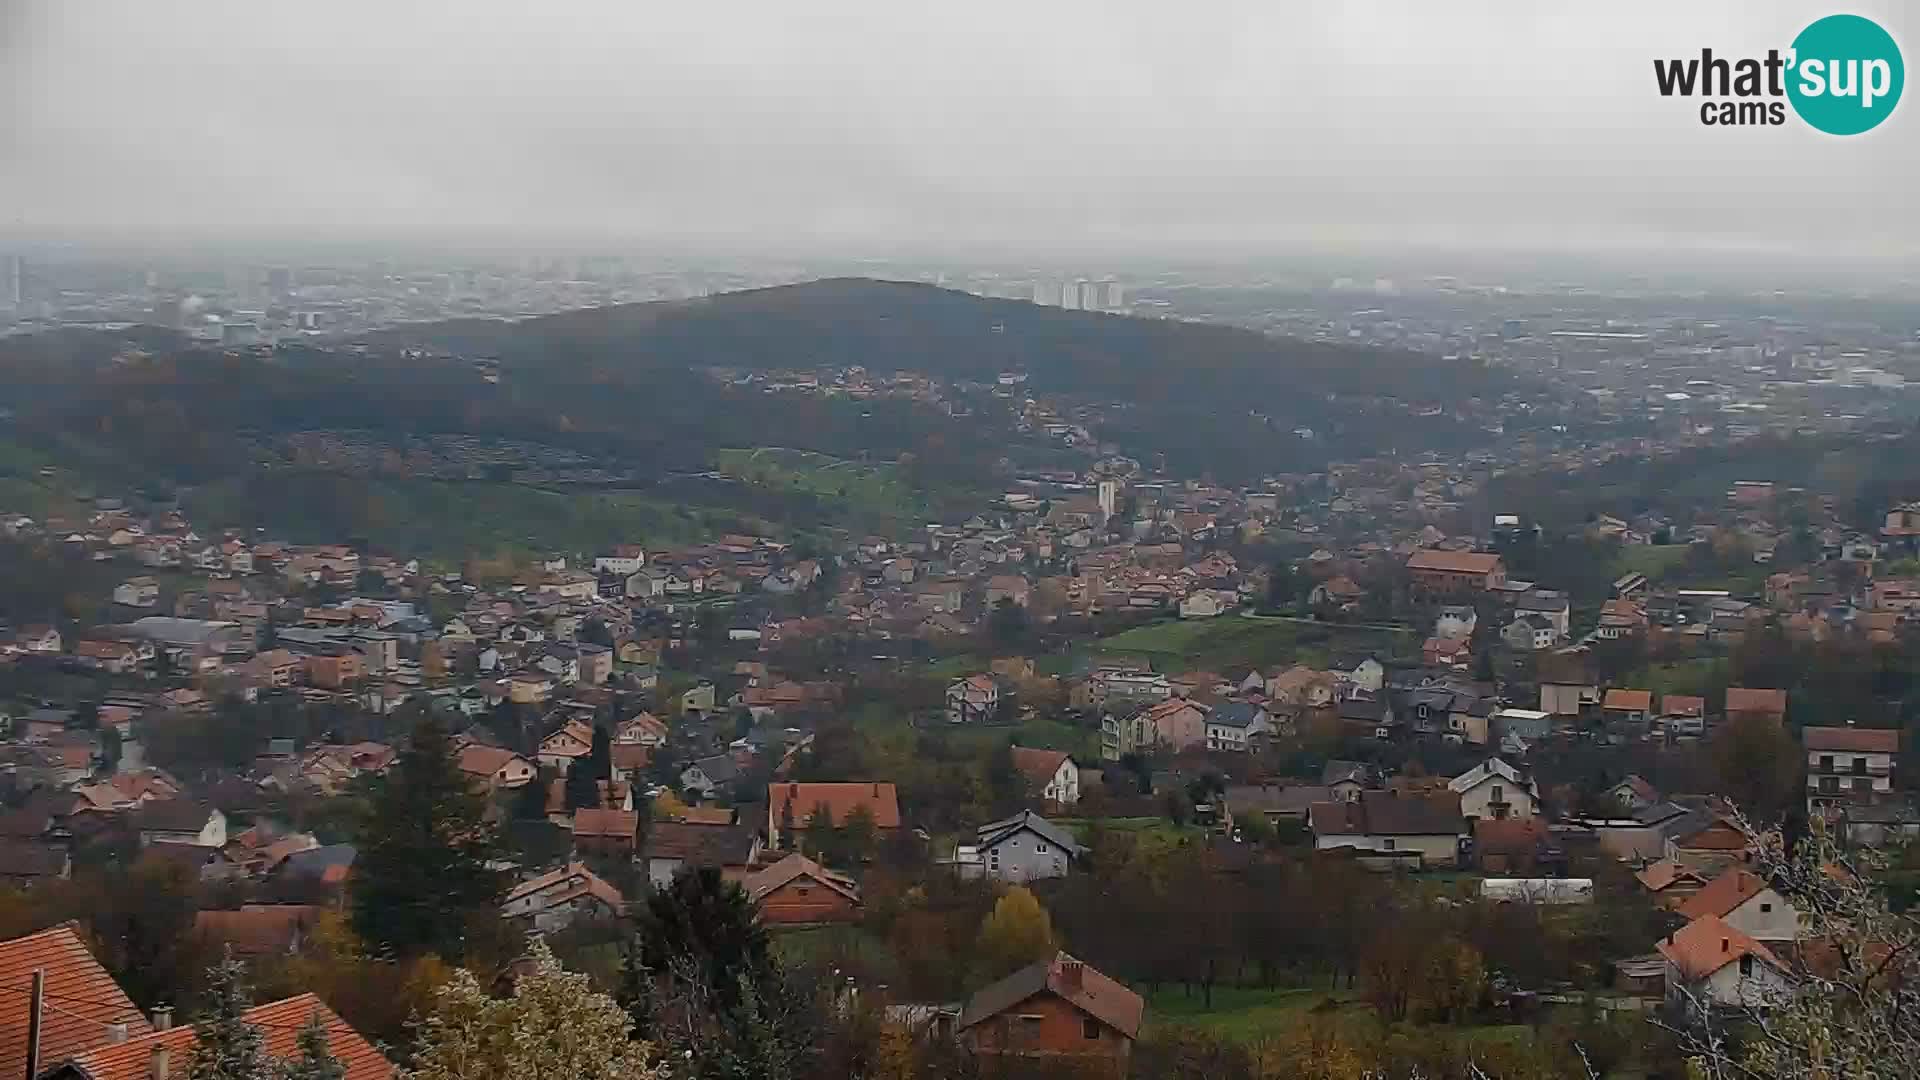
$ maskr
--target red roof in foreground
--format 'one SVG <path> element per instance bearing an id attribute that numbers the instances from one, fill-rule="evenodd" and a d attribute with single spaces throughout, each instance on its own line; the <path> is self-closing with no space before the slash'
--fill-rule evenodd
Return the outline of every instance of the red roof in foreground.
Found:
<path id="1" fill-rule="evenodd" d="M 44 967 L 47 1008 L 43 1010 L 39 1061 L 43 1070 L 66 1058 L 108 1042 L 110 1025 L 124 1023 L 131 1037 L 151 1031 L 148 1021 L 87 947 L 71 923 L 57 927 L 0 943 L 0 1076 L 19 1077 L 25 1072 L 32 972 Z"/>
<path id="2" fill-rule="evenodd" d="M 297 1040 L 300 1030 L 310 1023 L 317 1010 L 326 1029 L 330 1052 L 345 1068 L 345 1080 L 393 1080 L 395 1067 L 369 1042 L 332 1012 L 317 996 L 310 993 L 254 1007 L 244 1014 L 245 1019 L 262 1030 L 268 1055 L 287 1060 L 298 1056 Z M 194 1028 L 188 1025 L 101 1047 L 79 1056 L 74 1063 L 93 1080 L 147 1080 L 153 1048 L 164 1044 L 170 1052 L 170 1073 L 184 1077 L 195 1038 Z"/>
<path id="3" fill-rule="evenodd" d="M 1705 978 L 1744 955 L 1752 955 L 1778 970 L 1784 970 L 1780 960 L 1765 945 L 1715 916 L 1707 914 L 1658 942 L 1658 951 L 1681 972 L 1682 977 L 1690 981 Z"/>

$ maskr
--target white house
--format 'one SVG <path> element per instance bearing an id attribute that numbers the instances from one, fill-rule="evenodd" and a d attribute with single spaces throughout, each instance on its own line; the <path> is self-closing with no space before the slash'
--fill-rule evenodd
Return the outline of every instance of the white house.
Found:
<path id="1" fill-rule="evenodd" d="M 985 722 L 992 718 L 999 705 L 999 689 L 997 681 L 990 675 L 978 674 L 953 681 L 947 688 L 946 709 L 948 722 L 956 724 Z"/>
<path id="2" fill-rule="evenodd" d="M 982 826 L 977 833 L 977 844 L 971 849 L 963 848 L 956 854 L 963 873 L 979 873 L 998 881 L 1013 883 L 1066 876 L 1073 860 L 1086 850 L 1064 830 L 1028 810 L 1015 817 Z"/>
<path id="3" fill-rule="evenodd" d="M 155 606 L 159 599 L 159 585 L 154 578 L 147 576 L 131 578 L 117 586 L 113 593 L 114 604 L 137 608 L 146 608 Z"/>
<path id="4" fill-rule="evenodd" d="M 1026 779 L 1030 790 L 1045 800 L 1062 805 L 1074 805 L 1080 797 L 1079 769 L 1068 753 L 1061 751 L 1014 747 L 1011 752 L 1014 766 Z"/>
<path id="5" fill-rule="evenodd" d="M 501 914 L 509 919 L 522 920 L 533 928 L 545 932 L 561 929 L 580 919 L 611 920 L 623 914 L 625 903 L 619 891 L 589 870 L 584 863 L 574 862 L 522 883 L 508 892 L 501 906 Z"/>
<path id="6" fill-rule="evenodd" d="M 1538 802 L 1537 791 L 1532 780 L 1498 757 L 1493 757 L 1450 781 L 1447 788 L 1460 796 L 1461 812 L 1466 818 L 1531 818 L 1536 811 Z"/>
<path id="7" fill-rule="evenodd" d="M 1710 917 L 1718 918 L 1733 928 L 1762 942 L 1793 942 L 1801 936 L 1801 918 L 1796 909 L 1763 878 L 1741 867 L 1733 867 L 1723 872 L 1691 896 L 1675 910 L 1689 920 Z"/>
<path id="8" fill-rule="evenodd" d="M 634 574 L 645 568 L 646 556 L 643 550 L 635 546 L 624 546 L 614 554 L 597 556 L 594 563 L 594 572 L 629 576 Z"/>
<path id="9" fill-rule="evenodd" d="M 1541 651 L 1553 647 L 1559 636 L 1553 622 L 1544 615 L 1530 612 L 1516 617 L 1501 630 L 1502 639 L 1507 646 L 1517 651 Z"/>
<path id="10" fill-rule="evenodd" d="M 210 848 L 223 848 L 227 842 L 227 818 L 216 808 L 186 798 L 155 799 L 140 805 L 132 813 L 132 824 L 138 831 L 142 844 L 164 843 L 184 844 Z"/>
<path id="11" fill-rule="evenodd" d="M 1270 733 L 1272 729 L 1269 714 L 1262 708 L 1247 702 L 1229 701 L 1214 708 L 1207 716 L 1205 722 L 1206 747 L 1211 750 L 1245 753 L 1252 750 L 1256 737 Z"/>
<path id="12" fill-rule="evenodd" d="M 1210 589 L 1200 589 L 1183 598 L 1177 607 L 1180 618 L 1210 618 L 1218 616 L 1237 606 L 1239 597 L 1235 593 Z"/>
<path id="13" fill-rule="evenodd" d="M 594 734 L 593 725 L 583 720 L 570 720 L 560 728 L 542 740 L 536 757 L 542 766 L 557 770 L 564 775 L 576 760 L 586 757 L 591 751 Z"/>
<path id="14" fill-rule="evenodd" d="M 1844 727 L 1806 727 L 1802 733 L 1807 757 L 1807 798 L 1810 811 L 1827 807 L 1841 807 L 1885 801 L 1892 795 L 1891 779 L 1899 746 L 1899 730 Z"/>
<path id="15" fill-rule="evenodd" d="M 1764 943 L 1712 916 L 1701 917 L 1661 940 L 1657 947 L 1663 959 L 1667 1002 L 1681 1008 L 1703 1009 L 1710 1007 L 1769 1007 L 1793 991 L 1793 984 L 1780 960 Z"/>

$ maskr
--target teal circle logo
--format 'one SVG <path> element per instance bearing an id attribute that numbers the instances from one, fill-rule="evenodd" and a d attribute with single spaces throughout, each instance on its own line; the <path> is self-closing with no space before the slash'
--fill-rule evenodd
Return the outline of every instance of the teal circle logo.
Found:
<path id="1" fill-rule="evenodd" d="M 1796 113 L 1814 128 L 1832 135 L 1856 135 L 1875 128 L 1893 112 L 1904 86 L 1904 68 L 1899 47 L 1890 34 L 1874 21 L 1850 13 L 1827 16 L 1807 26 L 1794 40 L 1787 94 Z"/>

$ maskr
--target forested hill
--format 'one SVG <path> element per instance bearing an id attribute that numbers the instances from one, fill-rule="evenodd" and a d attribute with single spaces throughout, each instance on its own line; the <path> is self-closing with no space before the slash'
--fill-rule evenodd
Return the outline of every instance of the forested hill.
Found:
<path id="1" fill-rule="evenodd" d="M 755 370 L 862 366 L 875 371 L 909 370 L 956 380 L 990 381 L 1001 371 L 1023 371 L 1036 394 L 1130 405 L 1104 422 L 1100 434 L 1138 455 L 1163 453 L 1171 466 L 1228 478 L 1317 463 L 1333 457 L 1468 446 L 1487 438 L 1474 416 L 1491 417 L 1500 398 L 1523 387 L 1514 375 L 1471 362 L 1405 351 L 1277 339 L 1238 328 L 1073 311 L 971 295 L 921 284 L 855 279 L 831 279 L 692 300 L 617 306 L 517 321 L 467 320 L 398 328 L 373 336 L 375 345 L 424 345 L 471 357 L 493 357 L 519 375 L 606 386 L 674 375 L 704 365 Z M 1296 427 L 1313 429 L 1317 439 L 1309 445 L 1294 434 Z"/>
<path id="2" fill-rule="evenodd" d="M 977 296 L 923 284 L 842 278 L 679 301 L 614 306 L 517 321 L 463 320 L 398 328 L 375 336 L 395 343 L 428 343 L 466 354 L 545 363 L 585 362 L 655 370 L 714 364 L 753 370 L 862 365 L 873 370 L 913 370 L 947 378 L 989 381 L 1001 371 L 1025 370 L 1036 390 L 1127 400 L 1228 395 L 1243 404 L 1262 394 L 1356 394 L 1438 402 L 1501 394 L 1514 387 L 1511 376 L 1470 363 L 1411 352 L 1276 339 L 1238 328 L 1082 312 Z"/>

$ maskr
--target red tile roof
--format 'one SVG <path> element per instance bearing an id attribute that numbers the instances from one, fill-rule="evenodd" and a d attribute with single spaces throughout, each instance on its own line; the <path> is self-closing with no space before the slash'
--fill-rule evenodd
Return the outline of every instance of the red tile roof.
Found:
<path id="1" fill-rule="evenodd" d="M 71 923 L 0 943 L 0 1075 L 15 1077 L 25 1074 L 33 970 L 44 969 L 46 1002 L 50 1007 L 43 1010 L 39 1061 L 43 1070 L 68 1057 L 107 1043 L 111 1024 L 125 1023 L 130 1036 L 142 1035 L 152 1030 L 146 1019 L 102 965 L 92 955 Z"/>
<path id="2" fill-rule="evenodd" d="M 1893 729 L 1882 729 L 1851 727 L 1811 727 L 1804 728 L 1803 737 L 1806 748 L 1811 751 L 1833 751 L 1894 754 L 1899 751 L 1900 731 Z"/>
<path id="3" fill-rule="evenodd" d="M 1493 553 L 1460 552 L 1423 549 L 1412 553 L 1406 564 L 1409 569 L 1480 575 L 1490 574 L 1501 566 L 1501 556 Z"/>
<path id="4" fill-rule="evenodd" d="M 248 904 L 237 910 L 202 910 L 196 914 L 195 931 L 213 941 L 232 945 L 235 955 L 251 956 L 290 951 L 301 937 L 310 930 L 317 921 L 321 909 L 313 905 L 291 904 Z"/>
<path id="5" fill-rule="evenodd" d="M 1031 783 L 1042 786 L 1052 781 L 1063 763 L 1070 760 L 1070 755 L 1064 751 L 1014 747 L 1011 752 L 1013 766 Z"/>
<path id="6" fill-rule="evenodd" d="M 979 991 L 966 1004 L 959 1025 L 963 1031 L 1001 1014 L 1042 993 L 1052 993 L 1131 1040 L 1137 1035 L 1144 1016 L 1144 1000 L 1126 986 L 1063 952 L 1035 963 Z"/>
<path id="7" fill-rule="evenodd" d="M 1779 960 L 1766 946 L 1715 916 L 1709 915 L 1695 920 L 1658 943 L 1658 951 L 1679 970 L 1685 979 L 1696 980 L 1707 977 L 1744 955 L 1752 955 L 1779 970 L 1784 970 Z"/>
<path id="8" fill-rule="evenodd" d="M 1602 704 L 1603 709 L 1613 710 L 1646 712 L 1652 709 L 1652 692 L 1648 690 L 1618 688 L 1608 690 Z"/>
<path id="9" fill-rule="evenodd" d="M 345 1067 L 345 1080 L 393 1080 L 395 1067 L 371 1044 L 330 1010 L 317 996 L 310 993 L 254 1007 L 244 1014 L 245 1019 L 262 1030 L 268 1055 L 284 1060 L 297 1058 L 299 1031 L 309 1024 L 317 1011 L 327 1032 L 330 1053 Z M 194 1028 L 183 1025 L 113 1045 L 103 1046 L 79 1056 L 73 1063 L 92 1080 L 147 1080 L 154 1047 L 164 1045 L 170 1052 L 170 1072 L 184 1077 L 195 1039 Z"/>
<path id="10" fill-rule="evenodd" d="M 1726 690 L 1725 709 L 1728 713 L 1741 712 L 1764 712 L 1783 716 L 1787 708 L 1787 693 L 1783 690 L 1730 687 Z"/>
<path id="11" fill-rule="evenodd" d="M 1765 880 L 1749 871 L 1736 867 L 1726 871 L 1714 879 L 1675 909 L 1679 914 L 1691 920 L 1707 916 L 1724 917 L 1767 887 Z"/>
<path id="12" fill-rule="evenodd" d="M 843 825 L 848 815 L 855 807 L 864 806 L 871 812 L 875 828 L 898 828 L 901 824 L 896 788 L 892 782 L 817 782 L 813 783 L 775 783 L 768 787 L 769 820 L 779 822 L 783 808 L 791 806 L 792 821 L 803 827 L 816 806 L 826 805 L 835 826 Z"/>

